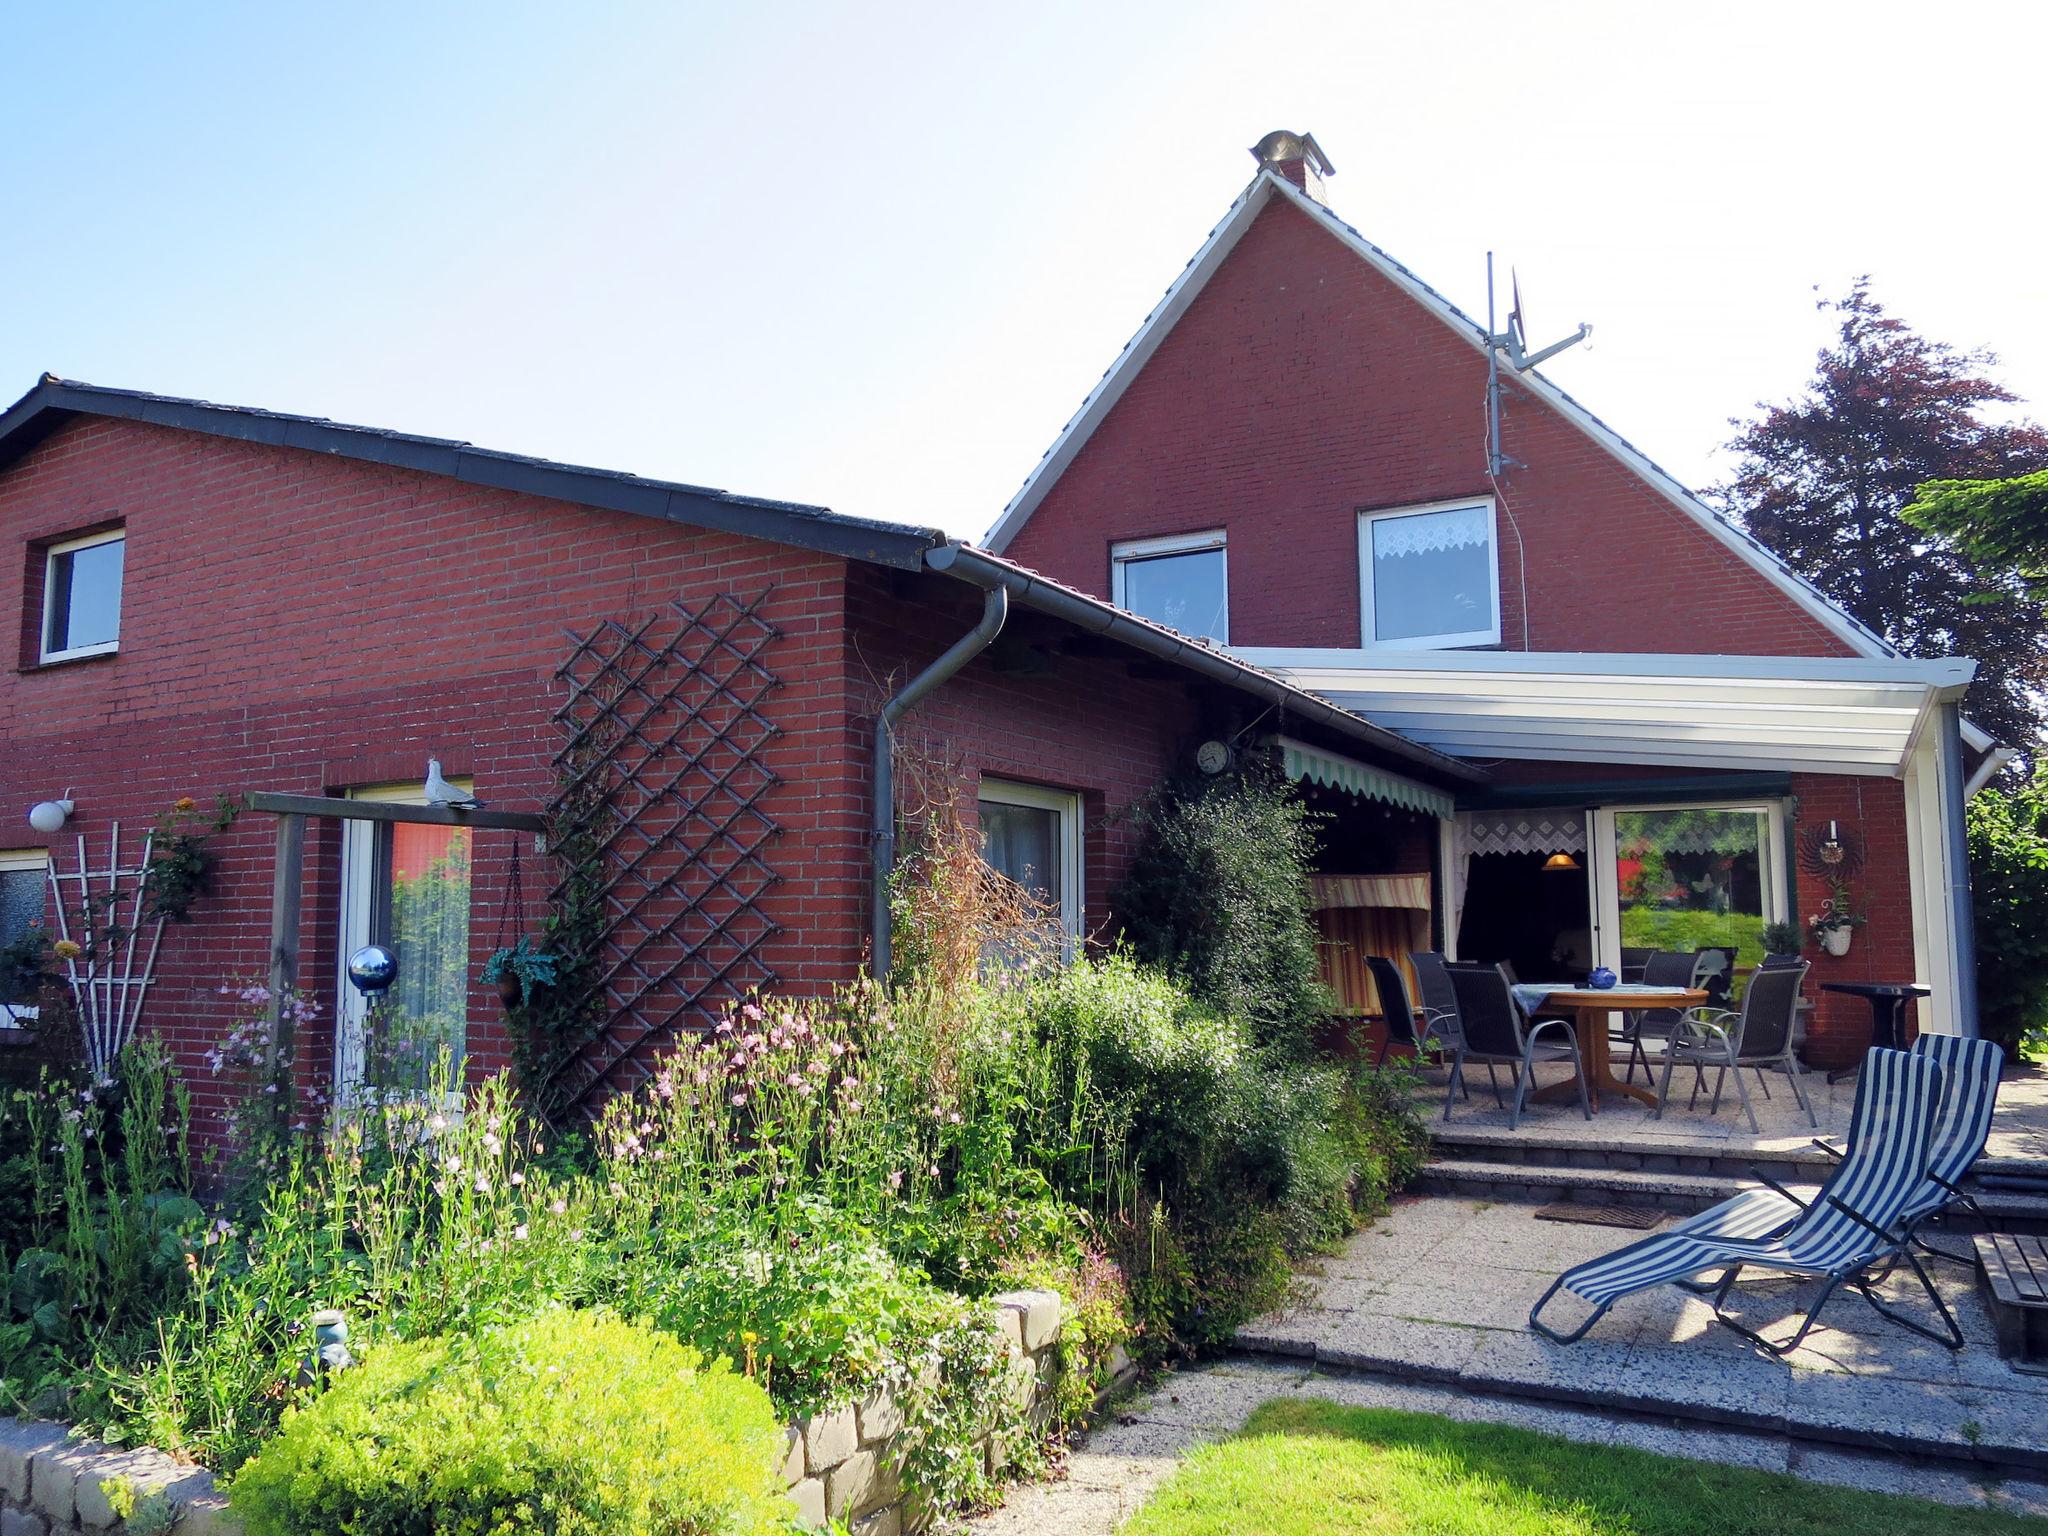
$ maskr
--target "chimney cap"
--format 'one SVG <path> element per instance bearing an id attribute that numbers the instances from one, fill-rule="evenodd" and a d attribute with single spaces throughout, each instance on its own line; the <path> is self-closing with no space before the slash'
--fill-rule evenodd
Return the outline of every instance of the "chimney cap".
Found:
<path id="1" fill-rule="evenodd" d="M 1296 133 L 1285 130 L 1275 130 L 1267 134 L 1249 151 L 1262 168 L 1275 168 L 1290 162 L 1303 161 L 1320 176 L 1332 176 L 1336 171 L 1311 133 Z"/>

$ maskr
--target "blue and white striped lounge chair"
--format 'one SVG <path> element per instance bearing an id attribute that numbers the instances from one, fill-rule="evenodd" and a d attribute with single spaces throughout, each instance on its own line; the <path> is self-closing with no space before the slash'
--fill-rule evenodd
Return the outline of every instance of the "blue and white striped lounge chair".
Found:
<path id="1" fill-rule="evenodd" d="M 1581 1338 L 1620 1298 L 1665 1284 L 1681 1284 L 1711 1271 L 1723 1272 L 1713 1294 L 1717 1320 L 1777 1355 L 1796 1349 L 1836 1290 L 1847 1281 L 1884 1317 L 1954 1349 L 1964 1342 L 1953 1317 L 1911 1249 L 1912 1229 L 1907 1217 L 1928 1184 L 1936 1118 L 1942 1107 L 1943 1068 L 1929 1057 L 1879 1049 L 1869 1052 L 1859 1084 L 1846 1153 L 1813 1203 L 1777 1235 L 1745 1237 L 1682 1227 L 1641 1240 L 1563 1273 L 1530 1310 L 1530 1328 L 1563 1345 Z M 1776 1343 L 1744 1326 L 1726 1312 L 1727 1295 L 1746 1266 L 1822 1278 L 1827 1282 L 1792 1338 Z M 1870 1271 L 1886 1273 L 1902 1260 L 1911 1267 L 1947 1328 L 1940 1334 L 1887 1306 L 1871 1289 Z M 1539 1317 L 1561 1289 L 1570 1291 L 1595 1309 L 1574 1330 L 1560 1333 Z M 1747 1195 L 1716 1209 L 1729 1217 L 1762 1218 L 1756 1203 Z"/>
<path id="2" fill-rule="evenodd" d="M 1901 1218 L 1913 1230 L 1956 1204 L 1982 1218 L 1973 1198 L 1960 1187 L 1988 1140 L 2006 1053 L 1997 1043 L 1979 1038 L 1923 1033 L 1916 1038 L 1910 1054 L 1939 1064 L 1945 1074 L 1941 1111 L 1936 1120 L 1933 1151 L 1926 1181 Z M 1956 1254 L 1930 1244 L 1916 1234 L 1913 1242 L 1924 1252 L 1975 1268 L 1974 1253 Z M 1845 1153 L 1818 1138 L 1814 1144 L 1838 1159 Z"/>
<path id="3" fill-rule="evenodd" d="M 1936 1062 L 1945 1072 L 1927 1181 L 1900 1219 L 1914 1228 L 1956 1203 L 1974 1211 L 1974 1200 L 1959 1187 L 1986 1146 L 2004 1061 L 2004 1051 L 1994 1042 L 1951 1035 L 1923 1034 L 1917 1038 L 1910 1054 Z M 1758 1173 L 1766 1187 L 1745 1191 L 1668 1229 L 1663 1235 L 1689 1234 L 1750 1240 L 1778 1236 L 1808 1208 L 1808 1202 Z M 1974 1266 L 1974 1255 L 1957 1255 L 1931 1245 L 1916 1235 L 1915 1244 L 1925 1252 Z M 1844 1152 L 1818 1137 L 1812 1144 L 1839 1161 Z"/>

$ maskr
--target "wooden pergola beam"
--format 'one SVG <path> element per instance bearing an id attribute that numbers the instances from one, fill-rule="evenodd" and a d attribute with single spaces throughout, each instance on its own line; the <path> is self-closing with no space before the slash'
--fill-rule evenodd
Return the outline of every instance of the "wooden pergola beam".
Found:
<path id="1" fill-rule="evenodd" d="M 488 829 L 545 832 L 545 818 L 537 813 L 454 808 L 274 792 L 250 792 L 243 795 L 246 809 L 279 815 L 393 823 L 462 826 Z"/>
<path id="2" fill-rule="evenodd" d="M 313 795 L 255 791 L 245 793 L 242 804 L 249 810 L 278 816 L 273 892 L 271 943 L 268 970 L 271 1026 L 265 1052 L 265 1081 L 276 1083 L 279 1058 L 292 1048 L 291 1021 L 283 1002 L 298 983 L 305 834 L 308 817 L 364 822 L 436 825 L 544 833 L 546 820 L 537 813 L 402 804 Z M 275 1111 L 281 1116 L 287 1113 L 291 1093 L 281 1093 Z"/>

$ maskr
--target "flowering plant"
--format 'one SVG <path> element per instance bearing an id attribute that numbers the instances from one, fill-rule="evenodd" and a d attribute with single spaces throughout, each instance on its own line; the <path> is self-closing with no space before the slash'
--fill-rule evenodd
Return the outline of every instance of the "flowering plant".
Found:
<path id="1" fill-rule="evenodd" d="M 244 978 L 221 985 L 217 992 L 240 1005 L 226 1035 L 204 1054 L 211 1075 L 226 1078 L 239 1089 L 239 1101 L 227 1116 L 227 1128 L 251 1177 L 272 1175 L 288 1154 L 292 1139 L 322 1119 L 329 1097 L 314 1085 L 295 1089 L 296 1045 L 304 1029 L 321 1017 L 322 1005 L 298 989 L 288 990 L 277 1008 L 273 1009 L 274 992 L 265 981 Z M 281 1040 L 276 1027 L 280 1020 L 289 1027 Z"/>
<path id="2" fill-rule="evenodd" d="M 210 889 L 218 858 L 208 844 L 212 835 L 229 827 L 240 809 L 227 795 L 217 796 L 211 811 L 203 811 L 192 796 L 181 796 L 154 821 L 149 863 L 143 878 L 148 918 L 188 921 L 191 904 Z"/>
<path id="3" fill-rule="evenodd" d="M 1821 910 L 1809 920 L 1809 930 L 1817 941 L 1833 930 L 1859 928 L 1867 923 L 1868 917 L 1856 907 L 1853 895 L 1844 881 L 1837 880 L 1830 882 L 1830 896 L 1823 902 Z"/>

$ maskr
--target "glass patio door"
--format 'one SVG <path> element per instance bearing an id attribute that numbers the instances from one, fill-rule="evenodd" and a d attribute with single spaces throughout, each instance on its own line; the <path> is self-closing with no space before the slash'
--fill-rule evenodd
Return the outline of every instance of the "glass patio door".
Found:
<path id="1" fill-rule="evenodd" d="M 1773 803 L 1602 807 L 1595 818 L 1594 897 L 1597 951 L 1603 964 L 1620 970 L 1624 949 L 1695 950 L 1708 947 L 1734 948 L 1738 967 L 1753 967 L 1762 959 L 1764 925 L 1779 920 L 1787 907 L 1782 808 Z"/>

